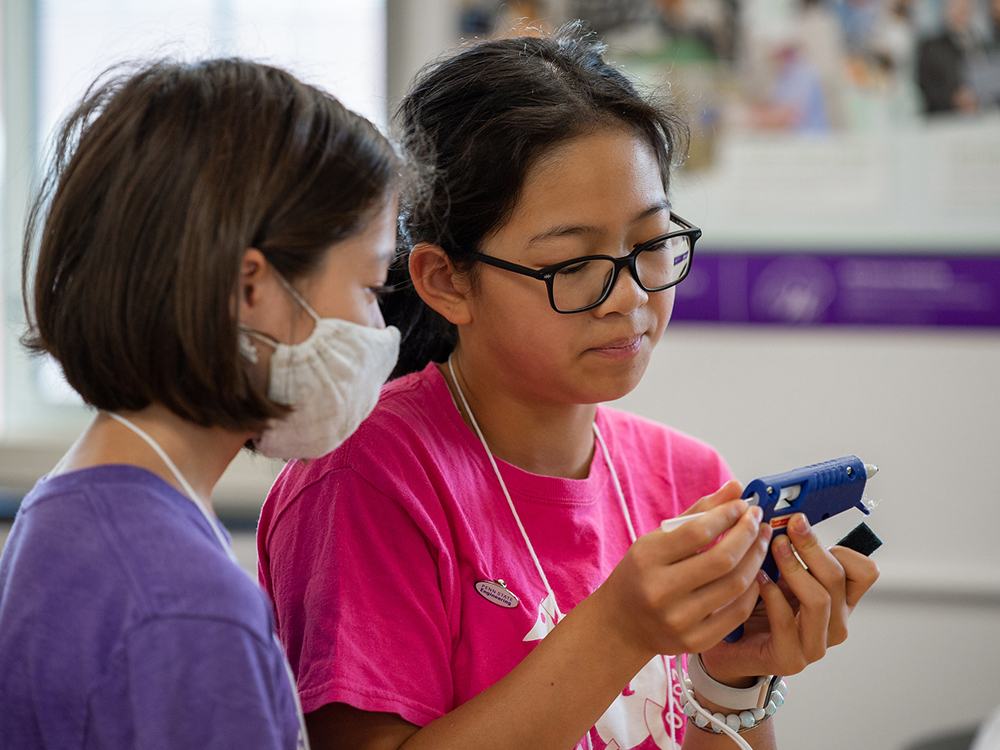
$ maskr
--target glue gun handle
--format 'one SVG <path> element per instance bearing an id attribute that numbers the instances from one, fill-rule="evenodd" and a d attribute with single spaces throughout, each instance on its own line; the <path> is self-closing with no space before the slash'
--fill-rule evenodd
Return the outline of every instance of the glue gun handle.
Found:
<path id="1" fill-rule="evenodd" d="M 777 582 L 780 576 L 775 560 L 771 551 L 769 549 L 761 568 L 773 582 Z M 736 642 L 742 638 L 744 630 L 744 626 L 740 625 L 723 639 L 726 643 L 732 643 Z M 758 604 L 761 600 L 758 597 Z"/>

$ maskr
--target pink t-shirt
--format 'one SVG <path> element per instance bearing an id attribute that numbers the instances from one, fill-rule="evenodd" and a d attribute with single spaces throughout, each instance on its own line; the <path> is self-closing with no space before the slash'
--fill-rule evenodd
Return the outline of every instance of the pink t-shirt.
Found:
<path id="1" fill-rule="evenodd" d="M 341 448 L 318 460 L 290 462 L 276 481 L 263 508 L 258 534 L 260 580 L 275 602 L 278 630 L 296 676 L 304 711 L 311 712 L 331 702 L 343 702 L 363 710 L 394 713 L 421 727 L 459 706 L 509 673 L 553 627 L 551 602 L 480 441 L 464 423 L 436 366 L 387 384 L 376 410 Z M 561 610 L 565 613 L 600 586 L 631 545 L 625 520 L 603 452 L 596 445 L 588 478 L 577 480 L 535 475 L 499 460 L 500 471 Z M 612 409 L 598 406 L 597 423 L 605 438 L 637 535 L 648 533 L 730 479 L 730 471 L 715 451 L 699 441 L 665 427 Z M 669 690 L 665 658 L 657 657 L 636 676 L 590 733 L 594 748 L 667 748 L 684 733 L 672 660 Z M 515 607 L 502 606 L 503 590 L 477 592 L 477 582 L 502 580 L 519 601 Z"/>

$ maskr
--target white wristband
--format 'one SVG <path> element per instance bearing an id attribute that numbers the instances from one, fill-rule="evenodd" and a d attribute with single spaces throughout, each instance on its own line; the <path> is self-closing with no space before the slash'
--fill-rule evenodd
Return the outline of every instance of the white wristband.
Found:
<path id="1" fill-rule="evenodd" d="M 739 711 L 757 708 L 762 709 L 767 705 L 774 676 L 761 676 L 754 685 L 744 689 L 730 687 L 713 679 L 705 670 L 700 654 L 689 654 L 687 662 L 687 673 L 697 692 L 705 699 L 719 706 Z"/>

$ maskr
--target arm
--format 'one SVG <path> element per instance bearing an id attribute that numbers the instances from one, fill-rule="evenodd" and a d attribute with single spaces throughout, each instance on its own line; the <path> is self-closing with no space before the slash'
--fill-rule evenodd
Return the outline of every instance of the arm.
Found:
<path id="1" fill-rule="evenodd" d="M 122 692 L 98 692 L 92 703 L 95 736 L 105 736 L 104 730 L 117 731 L 123 720 L 133 724 L 127 744 L 139 750 L 169 747 L 178 750 L 288 750 L 295 747 L 299 728 L 292 690 L 277 643 L 272 639 L 262 640 L 236 623 L 205 617 L 166 617 L 147 622 L 128 634 L 122 666 Z M 132 715 L 123 717 L 123 707 Z"/>
<path id="2" fill-rule="evenodd" d="M 736 746 L 731 738 L 726 735 L 714 733 L 697 728 L 689 721 L 682 746 L 683 750 L 734 750 Z M 777 746 L 774 735 L 773 722 L 769 720 L 740 735 L 754 750 L 776 750 Z M 733 709 L 713 703 L 696 693 L 696 699 L 702 707 L 713 713 L 717 712 L 725 714 L 733 713 Z M 734 687 L 746 687 L 753 683 L 753 677 L 745 680 L 738 680 Z"/>
<path id="3" fill-rule="evenodd" d="M 809 664 L 824 657 L 828 648 L 842 643 L 848 637 L 847 622 L 856 605 L 878 578 L 878 566 L 864 555 L 842 547 L 824 548 L 810 527 L 804 515 L 796 514 L 786 536 L 778 537 L 773 545 L 775 560 L 781 574 L 781 581 L 777 586 L 761 571 L 758 575 L 762 601 L 746 624 L 744 638 L 734 643 L 721 642 L 701 656 L 707 670 L 716 680 L 735 687 L 747 687 L 754 680 L 743 675 L 777 674 L 784 676 L 799 673 Z M 776 746 L 769 721 L 742 736 L 757 750 L 769 750 Z M 706 702 L 701 695 L 695 696 L 704 707 L 727 714 L 732 711 Z M 685 750 L 711 746 L 687 744 L 694 732 L 689 731 L 685 738 Z"/>
<path id="4" fill-rule="evenodd" d="M 590 664 L 589 676 L 581 675 L 589 654 L 610 652 L 601 637 L 591 638 L 583 616 L 571 621 L 573 612 L 513 672 L 492 688 L 423 729 L 394 714 L 363 711 L 342 703 L 329 704 L 306 716 L 311 745 L 316 750 L 336 750 L 351 748 L 366 750 L 390 750 L 427 747 L 571 747 L 585 734 L 621 690 L 585 691 L 577 700 L 582 721 L 573 722 L 567 709 L 568 695 L 556 687 L 570 688 L 574 685 L 597 685 L 606 680 L 609 685 L 618 679 L 623 686 L 641 665 L 610 661 L 601 665 Z M 684 750 L 731 750 L 735 746 L 728 737 L 709 733 L 688 726 L 683 745 Z M 775 750 L 773 724 L 769 721 L 742 735 L 757 750 Z M 570 719 L 562 732 L 565 741 L 557 745 L 549 745 L 532 734 L 538 726 L 550 725 L 560 718 Z M 552 666 L 568 666 L 565 685 L 552 678 Z M 712 711 L 728 711 L 702 699 L 702 705 Z M 560 645 L 546 653 L 540 651 L 558 641 Z M 579 614 L 586 601 L 572 611 Z"/>
<path id="5" fill-rule="evenodd" d="M 848 619 L 860 600 L 878 578 L 878 567 L 871 559 L 843 547 L 824 548 L 803 514 L 796 514 L 789 526 L 787 536 L 777 538 L 773 546 L 775 560 L 781 574 L 781 582 L 776 585 L 760 573 L 759 580 L 762 601 L 746 624 L 744 638 L 734 643 L 721 642 L 702 655 L 706 668 L 715 679 L 733 686 L 744 675 L 766 674 L 793 675 L 803 670 L 807 665 L 824 657 L 828 648 L 846 641 L 848 633 Z"/>
<path id="6" fill-rule="evenodd" d="M 759 528 L 756 514 L 737 499 L 741 488 L 735 481 L 691 509 L 712 511 L 669 534 L 657 531 L 639 538 L 599 590 L 579 604 L 511 673 L 471 700 L 421 729 L 392 714 L 360 711 L 342 704 L 328 704 L 306 717 L 315 750 L 345 747 L 369 749 L 474 748 L 492 749 L 533 747 L 572 748 L 588 731 L 636 673 L 657 653 L 679 653 L 709 648 L 749 615 L 759 592 L 754 577 L 762 561 L 770 531 Z M 693 748 L 722 747 L 719 738 L 700 732 Z M 724 538 L 707 550 L 709 544 L 728 530 Z"/>
<path id="7" fill-rule="evenodd" d="M 575 609 L 513 672 L 481 695 L 422 729 L 392 714 L 364 712 L 342 704 L 330 704 L 306 717 L 315 749 L 354 747 L 378 750 L 405 748 L 474 746 L 488 748 L 533 746 L 570 747 L 585 733 L 648 656 L 601 615 L 600 595 L 607 585 Z M 735 687 L 746 687 L 756 674 L 794 674 L 825 655 L 828 646 L 840 644 L 847 636 L 847 618 L 878 576 L 877 566 L 865 556 L 843 548 L 824 549 L 808 525 L 794 524 L 789 530 L 789 538 L 808 568 L 802 566 L 784 540 L 775 545 L 776 559 L 785 584 L 780 587 L 759 576 L 763 602 L 747 626 L 746 636 L 736 644 L 719 643 L 703 655 L 709 670 L 719 680 Z M 688 727 L 683 745 L 685 750 L 720 750 L 734 747 L 730 738 Z M 767 721 L 741 736 L 756 750 L 776 749 L 772 721 Z M 710 711 L 731 712 L 698 696 L 699 702 Z"/>

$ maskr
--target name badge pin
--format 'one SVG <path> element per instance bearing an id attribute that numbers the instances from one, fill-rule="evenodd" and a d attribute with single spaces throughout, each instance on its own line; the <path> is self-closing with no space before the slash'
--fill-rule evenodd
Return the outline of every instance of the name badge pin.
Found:
<path id="1" fill-rule="evenodd" d="M 518 597 L 507 589 L 505 582 L 501 579 L 494 580 L 481 580 L 476 582 L 474 586 L 476 591 L 484 598 L 493 603 L 499 606 L 507 608 L 515 608 L 519 605 L 519 601 Z"/>

